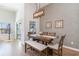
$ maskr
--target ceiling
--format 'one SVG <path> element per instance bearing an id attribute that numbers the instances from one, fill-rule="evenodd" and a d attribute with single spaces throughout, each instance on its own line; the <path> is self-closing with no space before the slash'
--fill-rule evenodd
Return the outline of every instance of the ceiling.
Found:
<path id="1" fill-rule="evenodd" d="M 51 3 L 40 3 L 40 8 L 44 7 L 50 4 Z"/>
<path id="2" fill-rule="evenodd" d="M 0 3 L 0 8 L 1 8 L 12 11 L 17 11 L 22 4 L 23 6 L 23 3 Z M 40 6 L 41 8 L 49 4 L 50 3 L 40 3 Z"/>
<path id="3" fill-rule="evenodd" d="M 18 9 L 22 4 L 23 3 L 0 3 L 0 8 L 1 8 L 12 11 L 17 11 Z"/>

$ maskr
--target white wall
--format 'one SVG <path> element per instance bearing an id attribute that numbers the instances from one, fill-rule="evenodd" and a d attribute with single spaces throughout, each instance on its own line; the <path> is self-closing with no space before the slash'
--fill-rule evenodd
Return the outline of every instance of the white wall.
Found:
<path id="1" fill-rule="evenodd" d="M 40 30 L 40 25 L 39 27 L 40 21 L 39 19 L 41 18 L 39 18 L 33 19 L 33 14 L 36 10 L 36 4 L 32 3 L 23 3 L 25 4 L 21 4 L 19 9 L 18 10 L 16 17 L 16 23 L 22 23 L 21 27 L 22 29 L 21 28 L 22 33 L 20 34 L 22 34 L 21 39 L 22 41 L 27 40 L 28 40 L 28 36 L 27 35 L 29 31 L 29 21 L 35 21 L 36 23 L 36 32 L 38 33 Z M 42 7 L 46 6 L 42 4 L 41 7 Z M 15 27 L 15 29 L 16 29 L 16 28 Z"/>
<path id="2" fill-rule="evenodd" d="M 79 44 L 78 46 L 79 42 L 79 4 L 71 3 L 68 4 L 64 3 L 66 4 L 62 3 L 58 4 L 60 3 L 55 3 L 53 4 L 52 4 L 46 7 L 45 10 L 45 16 L 42 17 L 40 22 L 41 24 L 40 25 L 41 31 L 55 32 L 56 32 L 56 34 L 61 36 L 62 34 L 66 34 L 66 39 L 65 37 L 64 43 L 66 46 L 75 47 L 73 48 L 78 48 L 79 50 Z M 55 28 L 55 20 L 62 20 L 63 18 L 64 22 L 64 28 Z M 46 29 L 45 26 L 45 22 L 47 21 L 51 21 L 53 25 L 52 24 L 52 29 Z"/>
<path id="3" fill-rule="evenodd" d="M 17 24 L 21 23 L 20 29 L 21 31 L 21 41 L 24 42 L 24 4 L 22 3 L 20 3 L 18 7 L 18 9 L 16 15 L 16 20 L 15 25 L 17 22 Z M 16 38 L 16 32 L 15 34 L 15 40 Z M 16 25 L 14 26 L 16 27 Z M 16 30 L 16 28 L 14 29 Z"/>
<path id="4" fill-rule="evenodd" d="M 19 19 L 20 20 L 22 17 L 24 20 L 24 3 L 19 3 L 17 12 L 16 13 L 16 21 L 17 23 Z"/>
<path id="5" fill-rule="evenodd" d="M 14 38 L 15 32 L 15 28 L 14 30 L 15 26 L 15 19 L 16 13 L 11 11 L 5 10 L 1 8 L 0 9 L 0 23 L 10 23 L 11 25 L 11 39 L 16 39 Z M 8 35 L 5 35 L 5 33 L 3 38 L 1 36 L 3 35 L 0 35 L 0 38 L 3 39 L 6 38 L 4 39 L 8 39 Z"/>
<path id="6" fill-rule="evenodd" d="M 29 31 L 29 21 L 35 21 L 36 23 L 36 32 L 38 33 L 40 31 L 39 26 L 39 22 L 40 24 L 39 19 L 40 18 L 33 19 L 33 13 L 34 13 L 36 9 L 36 5 L 33 3 L 29 3 L 25 4 L 25 8 L 24 6 L 25 10 L 24 8 L 24 14 L 25 20 L 24 18 L 25 26 L 25 35 L 26 39 L 25 37 L 26 41 L 28 39 L 27 34 Z"/>
<path id="7" fill-rule="evenodd" d="M 42 8 L 50 4 L 51 3 L 40 3 L 40 8 Z"/>

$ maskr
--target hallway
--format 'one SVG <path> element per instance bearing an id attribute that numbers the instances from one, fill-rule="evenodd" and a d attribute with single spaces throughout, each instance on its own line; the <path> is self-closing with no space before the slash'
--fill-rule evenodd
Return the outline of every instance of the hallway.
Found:
<path id="1" fill-rule="evenodd" d="M 16 56 L 20 55 L 18 56 L 22 55 L 20 56 L 24 55 L 26 54 L 22 51 L 21 47 L 23 46 L 21 46 L 16 42 L 9 42 L 5 41 L 4 43 L 4 41 L 0 41 L 0 56 L 15 56 L 16 54 Z M 19 50 L 19 48 L 20 48 L 20 49 Z"/>

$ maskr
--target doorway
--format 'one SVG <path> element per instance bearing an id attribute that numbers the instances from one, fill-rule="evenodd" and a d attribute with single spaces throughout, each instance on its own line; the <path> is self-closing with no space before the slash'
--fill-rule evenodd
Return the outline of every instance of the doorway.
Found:
<path id="1" fill-rule="evenodd" d="M 16 24 L 16 39 L 21 40 L 21 23 L 17 23 L 19 24 Z"/>

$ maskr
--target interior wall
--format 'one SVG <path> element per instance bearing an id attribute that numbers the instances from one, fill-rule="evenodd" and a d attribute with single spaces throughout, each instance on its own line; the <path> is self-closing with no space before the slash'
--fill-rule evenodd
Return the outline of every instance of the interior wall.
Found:
<path id="1" fill-rule="evenodd" d="M 16 23 L 14 24 L 18 23 L 16 24 L 21 23 L 21 30 L 20 28 L 21 32 L 21 42 L 25 42 L 23 41 L 28 40 L 28 36 L 27 35 L 29 31 L 29 22 L 31 21 L 35 21 L 36 23 L 36 31 L 39 32 L 39 18 L 33 19 L 33 13 L 34 13 L 36 9 L 36 5 L 32 3 L 23 3 L 25 4 L 21 4 L 20 7 L 17 12 L 16 17 Z M 16 28 L 15 29 L 16 31 Z M 16 36 L 15 37 L 16 39 Z"/>
<path id="2" fill-rule="evenodd" d="M 69 3 L 55 3 L 51 4 L 49 6 L 45 7 L 45 14 L 42 18 L 41 16 L 40 23 L 40 30 L 43 31 L 52 32 L 56 32 L 57 35 L 61 36 L 62 34 L 66 34 L 66 37 L 64 41 L 64 45 L 75 48 L 79 49 L 79 44 L 78 46 L 79 40 L 79 4 L 77 3 L 78 4 L 72 3 L 73 4 Z M 55 28 L 55 20 L 64 20 L 64 28 Z M 51 21 L 52 23 L 52 29 L 46 29 L 45 26 L 46 21 Z M 57 42 L 57 39 L 56 40 Z"/>
<path id="3" fill-rule="evenodd" d="M 25 38 L 24 35 L 24 31 L 25 33 L 24 28 L 24 3 L 19 3 L 17 12 L 16 13 L 16 17 L 15 28 L 16 31 L 16 24 L 22 23 L 21 24 L 21 25 L 19 29 L 21 32 L 21 42 L 23 43 Z M 15 32 L 15 39 L 17 40 L 16 36 L 17 36 Z"/>
<path id="4" fill-rule="evenodd" d="M 17 23 L 21 23 L 22 24 L 21 27 L 21 36 L 22 34 L 21 39 L 23 43 L 25 41 L 23 40 L 28 40 L 28 36 L 27 35 L 29 31 L 29 22 L 31 21 L 35 21 L 36 23 L 36 32 L 39 33 L 40 29 L 40 24 L 39 26 L 40 22 L 39 19 L 41 18 L 35 18 L 34 20 L 33 15 L 33 14 L 36 10 L 36 4 L 34 3 L 22 3 L 24 4 L 20 4 L 20 6 L 17 12 L 16 16 L 16 20 L 15 25 Z M 40 8 L 41 6 L 41 8 L 45 6 L 45 5 L 49 5 L 47 4 L 41 4 Z M 15 33 L 15 37 L 16 39 L 16 35 Z M 15 29 L 16 31 L 16 28 Z"/>
<path id="5" fill-rule="evenodd" d="M 14 30 L 15 26 L 15 19 L 16 13 L 11 11 L 10 11 L 0 8 L 0 23 L 10 23 L 11 25 L 11 39 L 16 39 L 14 38 L 15 34 L 15 28 Z M 5 37 L 5 40 L 8 39 L 8 35 L 6 34 L 2 35 L 1 33 L 0 35 L 0 39 L 2 39 L 2 41 Z"/>
<path id="6" fill-rule="evenodd" d="M 36 10 L 36 4 L 32 3 L 25 3 L 24 10 L 24 21 L 25 25 L 24 23 L 25 29 L 25 37 L 27 38 L 25 38 L 27 41 L 28 37 L 27 35 L 29 31 L 29 22 L 31 21 L 35 21 L 36 23 L 36 32 L 38 33 L 40 31 L 39 26 L 39 22 L 40 24 L 39 18 L 35 18 L 34 20 L 33 15 L 33 14 Z"/>

